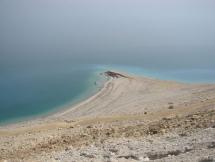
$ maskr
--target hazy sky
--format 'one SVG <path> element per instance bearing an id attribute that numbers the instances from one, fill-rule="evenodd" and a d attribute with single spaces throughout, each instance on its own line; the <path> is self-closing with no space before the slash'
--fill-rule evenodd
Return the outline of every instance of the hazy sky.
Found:
<path id="1" fill-rule="evenodd" d="M 97 63 L 106 64 L 115 63 L 139 65 L 146 67 L 161 68 L 159 67 L 172 68 L 182 67 L 197 68 L 215 68 L 215 0 L 0 0 L 0 64 L 8 65 L 17 62 L 42 62 L 67 61 L 85 63 Z"/>

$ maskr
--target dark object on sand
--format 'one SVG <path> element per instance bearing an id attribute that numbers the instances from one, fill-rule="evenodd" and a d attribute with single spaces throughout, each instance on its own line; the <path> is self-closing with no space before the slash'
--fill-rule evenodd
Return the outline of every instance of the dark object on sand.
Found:
<path id="1" fill-rule="evenodd" d="M 113 78 L 120 78 L 121 77 L 128 78 L 128 77 L 122 74 L 110 71 L 105 72 L 105 75 L 108 76 L 109 76 Z"/>
<path id="2" fill-rule="evenodd" d="M 170 109 L 174 109 L 174 107 L 175 106 L 171 105 L 167 108 Z"/>

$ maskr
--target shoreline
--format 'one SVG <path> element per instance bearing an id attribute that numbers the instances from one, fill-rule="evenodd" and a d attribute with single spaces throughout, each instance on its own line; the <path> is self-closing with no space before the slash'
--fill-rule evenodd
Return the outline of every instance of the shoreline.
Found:
<path id="1" fill-rule="evenodd" d="M 190 84 L 215 84 L 215 80 L 213 79 L 206 80 L 208 79 L 201 80 L 201 78 L 199 78 L 195 80 L 191 80 L 188 78 L 183 76 L 179 77 L 174 76 L 170 76 L 170 74 L 167 74 L 172 71 L 167 71 L 167 73 L 163 73 L 165 71 L 161 71 L 161 75 L 156 69 L 146 69 L 140 66 L 136 66 L 116 65 L 104 65 L 105 68 L 114 71 L 116 71 L 131 75 L 139 76 L 140 77 L 144 77 L 161 80 L 166 81 L 173 81 L 181 83 Z M 182 71 L 188 72 L 192 72 L 192 71 L 196 72 L 200 71 L 200 72 L 204 71 L 205 72 L 211 72 L 211 70 L 205 69 L 190 69 L 185 69 L 180 71 L 184 72 Z M 177 71 L 175 72 L 181 72 L 179 71 L 181 70 Z M 204 78 L 204 76 L 201 77 Z M 211 75 L 213 75 L 212 73 Z"/>
<path id="2" fill-rule="evenodd" d="M 82 100 L 76 104 L 68 106 L 69 107 L 65 107 L 65 109 L 62 109 L 55 113 L 51 114 L 48 117 L 47 115 L 47 119 L 50 118 L 50 119 L 55 118 L 57 118 L 64 115 L 68 112 L 75 108 L 85 104 L 96 98 L 98 96 L 105 90 L 107 86 L 112 80 L 111 78 L 107 80 L 105 81 L 107 82 L 104 82 L 102 87 L 94 94 L 93 94 L 90 96 Z"/>
<path id="3" fill-rule="evenodd" d="M 91 92 L 87 95 L 83 97 L 83 96 L 73 103 L 69 103 L 59 107 L 47 113 L 36 116 L 31 116 L 24 119 L 25 120 L 15 121 L 15 120 L 11 122 L 0 124 L 0 130 L 5 128 L 14 127 L 12 128 L 20 127 L 34 123 L 39 124 L 37 123 L 48 122 L 51 120 L 61 120 L 61 117 L 74 110 L 74 109 L 86 104 L 91 101 L 95 99 L 102 93 L 107 89 L 107 85 L 112 82 L 114 78 L 110 77 L 112 76 L 107 76 L 109 77 L 105 79 L 105 72 L 102 72 L 102 75 L 103 79 L 102 86 L 93 92 Z M 124 70 L 111 69 L 111 71 L 113 71 L 117 73 L 131 77 L 138 78 L 142 78 L 142 79 L 158 81 L 165 82 L 170 82 L 168 83 L 196 86 L 202 86 L 206 85 L 211 86 L 215 85 L 215 83 L 187 83 L 182 81 L 168 80 L 161 80 L 158 78 L 151 77 L 149 76 L 145 76 L 138 74 L 133 73 L 133 74 L 123 71 Z"/>
<path id="4" fill-rule="evenodd" d="M 0 160 L 15 161 L 55 161 L 60 159 L 60 161 L 71 161 L 72 158 L 78 162 L 100 159 L 97 161 L 105 161 L 107 153 L 112 157 L 119 160 L 119 157 L 126 157 L 122 161 L 128 157 L 134 158 L 130 156 L 133 151 L 139 154 L 137 158 L 142 157 L 147 157 L 152 160 L 154 156 L 148 155 L 148 146 L 158 148 L 155 150 L 150 150 L 151 154 L 162 154 L 169 158 L 168 154 L 176 150 L 180 150 L 181 154 L 187 158 L 189 157 L 184 149 L 185 144 L 191 147 L 196 144 L 192 140 L 197 138 L 196 132 L 200 131 L 200 141 L 204 141 L 206 149 L 209 141 L 212 145 L 211 139 L 205 138 L 205 129 L 211 129 L 210 136 L 214 138 L 215 130 L 215 96 L 215 84 L 211 85 L 194 85 L 143 77 L 115 72 L 108 72 L 112 77 L 105 83 L 103 88 L 97 93 L 77 104 L 45 118 L 33 120 L 27 122 L 19 123 L 0 128 Z M 179 147 L 174 147 L 176 142 L 169 141 L 166 136 L 176 138 L 181 141 Z M 138 144 L 131 150 L 127 150 L 130 145 L 127 141 Z M 118 153 L 111 154 L 112 146 L 119 149 Z M 155 139 L 155 137 L 159 140 L 146 144 L 148 138 Z M 194 153 L 198 154 L 198 150 L 202 147 L 194 147 Z M 167 143 L 174 146 L 165 150 Z M 190 141 L 186 141 L 185 137 L 192 136 Z M 213 149 L 205 150 L 214 155 Z M 138 153 L 138 148 L 147 149 Z M 164 143 L 160 143 L 160 138 L 164 140 Z M 129 154 L 124 154 L 126 150 Z M 177 155 L 173 157 L 177 159 Z M 124 143 L 119 142 L 120 140 Z"/>
<path id="5" fill-rule="evenodd" d="M 50 121 L 51 120 L 58 120 L 58 119 L 69 111 L 86 103 L 89 102 L 98 96 L 105 90 L 107 86 L 112 80 L 112 78 L 105 78 L 104 72 L 103 72 L 101 77 L 103 77 L 102 85 L 99 89 L 99 87 L 96 88 L 98 89 L 94 91 L 96 92 L 89 92 L 92 94 L 87 94 L 89 95 L 85 96 L 74 103 L 70 103 L 60 107 L 53 111 L 48 113 L 37 116 L 33 116 L 28 118 L 21 121 L 17 121 L 9 123 L 6 123 L 0 124 L 0 131 L 9 128 L 17 128 L 30 125 L 32 124 L 36 125 L 45 122 L 45 123 Z"/>
<path id="6" fill-rule="evenodd" d="M 0 124 L 0 130 L 7 128 L 12 128 L 21 127 L 29 125 L 33 123 L 40 124 L 38 123 L 46 122 L 50 120 L 57 120 L 68 112 L 72 111 L 72 110 L 89 102 L 97 97 L 102 93 L 104 92 L 107 87 L 107 86 L 114 78 L 110 77 L 112 76 L 107 76 L 106 77 L 105 72 L 102 72 L 98 75 L 102 74 L 102 76 L 98 76 L 103 78 L 102 80 L 102 84 L 100 88 L 98 86 L 96 91 L 94 92 L 87 92 L 90 93 L 85 96 L 83 96 L 73 103 L 69 103 L 60 107 L 56 108 L 56 109 L 41 115 L 33 116 L 28 117 L 23 120 L 21 119 L 17 121 L 15 120 L 11 122 L 7 122 L 2 124 Z M 125 75 L 131 76 L 131 74 L 129 74 L 115 70 L 117 72 L 121 73 Z M 138 75 L 133 75 L 136 76 Z"/>
<path id="7" fill-rule="evenodd" d="M 53 108 L 54 109 L 48 112 L 38 115 L 34 116 L 34 115 L 27 117 L 21 118 L 17 120 L 15 119 L 8 122 L 4 122 L 0 124 L 0 130 L 5 128 L 12 127 L 20 126 L 21 127 L 22 125 L 29 124 L 33 122 L 40 122 L 49 120 L 55 118 L 55 116 L 58 116 L 58 114 L 61 114 L 68 110 L 78 106 L 94 97 L 95 96 L 105 89 L 105 85 L 110 81 L 110 78 L 104 78 L 107 76 L 104 76 L 103 72 L 98 72 L 98 77 L 102 77 L 101 78 L 99 81 L 101 85 L 100 85 L 94 89 L 88 90 L 87 91 L 85 94 L 83 94 L 75 99 L 74 100 L 74 101 L 67 103 L 59 107 Z M 102 73 L 102 76 L 99 74 Z"/>

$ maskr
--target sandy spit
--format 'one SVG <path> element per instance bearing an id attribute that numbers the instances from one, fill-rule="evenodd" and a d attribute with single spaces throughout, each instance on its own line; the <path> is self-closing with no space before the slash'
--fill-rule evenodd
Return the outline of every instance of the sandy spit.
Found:
<path id="1" fill-rule="evenodd" d="M 0 127 L 0 161 L 101 161 L 192 161 L 194 158 L 196 161 L 215 160 L 215 84 L 189 84 L 170 81 L 165 81 L 149 78 L 124 74 L 117 77 L 112 77 L 97 94 L 82 102 L 73 107 L 50 116 L 25 122 Z"/>

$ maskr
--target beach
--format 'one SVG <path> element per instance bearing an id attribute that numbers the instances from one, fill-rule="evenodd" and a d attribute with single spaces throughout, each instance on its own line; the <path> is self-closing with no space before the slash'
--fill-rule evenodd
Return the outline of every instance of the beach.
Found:
<path id="1" fill-rule="evenodd" d="M 215 159 L 215 143 L 214 139 L 215 135 L 215 84 L 195 84 L 161 80 L 114 71 L 111 73 L 105 73 L 109 78 L 100 91 L 87 99 L 73 106 L 48 116 L 19 123 L 2 126 L 0 128 L 0 161 L 90 161 L 148 161 L 152 160 L 159 161 L 177 161 L 182 159 L 185 161 L 200 161 L 206 159 Z"/>

